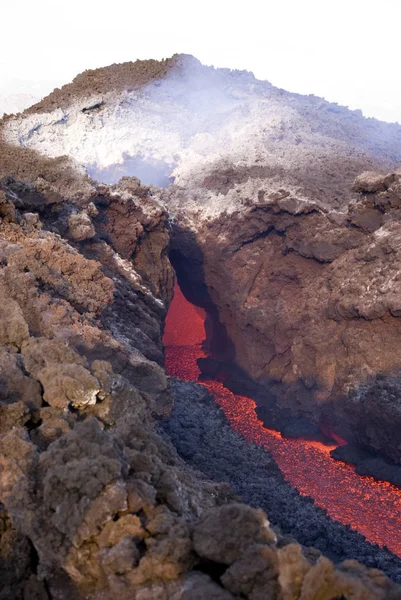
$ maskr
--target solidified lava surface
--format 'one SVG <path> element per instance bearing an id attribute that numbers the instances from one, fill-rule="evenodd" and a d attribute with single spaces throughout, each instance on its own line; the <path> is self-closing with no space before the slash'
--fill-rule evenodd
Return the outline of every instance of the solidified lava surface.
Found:
<path id="1" fill-rule="evenodd" d="M 329 452 L 335 447 L 318 442 L 299 439 L 284 439 L 277 431 L 266 429 L 256 415 L 254 401 L 244 396 L 234 395 L 220 381 L 202 380 L 202 384 L 212 393 L 234 429 L 248 441 L 262 446 L 271 453 L 287 481 L 303 495 L 312 497 L 317 505 L 326 510 L 329 516 L 345 525 L 349 525 L 373 543 L 384 546 L 401 557 L 401 490 L 385 482 L 378 482 L 371 478 L 358 476 L 352 466 L 333 460 Z M 205 337 L 204 312 L 186 300 L 178 286 L 167 317 L 163 341 L 166 347 L 166 369 L 169 374 L 188 381 L 197 381 L 200 373 L 196 360 L 205 355 L 201 344 Z"/>

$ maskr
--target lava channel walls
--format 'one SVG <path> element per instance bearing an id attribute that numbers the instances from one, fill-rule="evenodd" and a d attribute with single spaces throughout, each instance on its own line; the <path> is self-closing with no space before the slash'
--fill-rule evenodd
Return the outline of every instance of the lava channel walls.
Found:
<path id="1" fill-rule="evenodd" d="M 265 428 L 255 413 L 255 402 L 247 397 L 235 395 L 217 381 L 201 379 L 203 383 L 213 395 L 234 429 L 248 441 L 258 444 L 270 451 L 288 483 L 297 489 L 300 494 L 312 497 L 317 505 L 326 510 L 329 516 L 345 525 L 349 525 L 373 543 L 384 546 L 401 557 L 401 490 L 385 482 L 378 482 L 371 478 L 358 476 L 353 467 L 332 459 L 329 452 L 335 447 L 314 441 L 282 438 L 280 433 Z M 174 296 L 167 318 L 164 336 L 166 351 L 166 367 L 168 374 L 189 381 L 197 381 L 200 372 L 196 360 L 205 355 L 202 349 L 202 342 L 205 338 L 204 311 L 192 305 L 186 299 L 177 285 Z"/>

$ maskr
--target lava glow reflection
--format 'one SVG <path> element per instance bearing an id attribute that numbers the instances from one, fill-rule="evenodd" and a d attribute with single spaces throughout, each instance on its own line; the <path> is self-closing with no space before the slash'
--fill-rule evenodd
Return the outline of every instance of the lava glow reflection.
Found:
<path id="1" fill-rule="evenodd" d="M 287 481 L 302 494 L 313 497 L 316 504 L 327 510 L 330 517 L 350 526 L 365 536 L 371 542 L 386 546 L 393 552 L 401 557 L 401 490 L 387 483 L 377 482 L 370 478 L 357 476 L 353 468 L 330 458 L 329 453 L 334 446 L 326 446 L 318 442 L 282 438 L 278 432 L 266 429 L 256 415 L 254 401 L 246 397 L 235 395 L 228 390 L 219 382 L 213 380 L 201 381 L 208 388 L 224 411 L 233 428 L 244 436 L 247 440 L 260 444 L 271 452 Z M 200 345 L 205 336 L 203 321 L 204 313 L 186 300 L 177 286 L 167 319 L 164 338 L 166 349 L 166 365 L 168 373 L 184 380 L 197 380 L 200 373 L 196 361 L 198 357 L 205 356 Z"/>

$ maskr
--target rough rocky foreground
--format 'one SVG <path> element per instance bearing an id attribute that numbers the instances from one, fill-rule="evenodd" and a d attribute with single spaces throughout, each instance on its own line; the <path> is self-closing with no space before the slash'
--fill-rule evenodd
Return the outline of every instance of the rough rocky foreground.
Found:
<path id="1" fill-rule="evenodd" d="M 272 530 L 264 512 L 239 503 L 228 484 L 213 483 L 184 464 L 168 440 L 157 432 L 153 418 L 170 414 L 172 396 L 162 365 L 161 331 L 172 289 L 173 273 L 165 252 L 169 239 L 165 212 L 157 200 L 157 191 L 141 186 L 136 179 L 125 179 L 116 186 L 86 184 L 78 199 L 60 194 L 53 185 L 50 193 L 44 167 L 35 183 L 7 178 L 1 182 L 0 358 L 1 362 L 0 477 L 1 517 L 0 543 L 1 599 L 136 598 L 140 600 L 222 598 L 293 598 L 336 597 L 399 598 L 401 589 L 376 569 L 370 570 L 351 560 L 335 566 L 318 552 L 305 549 Z"/>

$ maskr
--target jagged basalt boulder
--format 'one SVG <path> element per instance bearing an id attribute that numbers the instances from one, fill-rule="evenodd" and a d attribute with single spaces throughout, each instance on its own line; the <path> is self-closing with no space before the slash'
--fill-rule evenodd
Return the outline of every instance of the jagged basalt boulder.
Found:
<path id="1" fill-rule="evenodd" d="M 255 544 L 244 553 L 238 560 L 234 561 L 221 578 L 225 587 L 231 592 L 240 596 L 244 595 L 253 600 L 264 600 L 277 598 L 279 589 L 277 580 L 278 568 L 278 563 L 277 552 L 272 548 L 265 545 Z"/>
<path id="2" fill-rule="evenodd" d="M 385 184 L 389 181 L 387 180 L 380 173 L 367 171 L 358 176 L 355 181 L 353 185 L 353 191 L 360 193 L 373 193 L 380 192 L 386 190 L 388 186 Z"/>
<path id="3" fill-rule="evenodd" d="M 44 391 L 43 399 L 50 405 L 62 409 L 70 404 L 75 408 L 82 408 L 96 403 L 96 397 L 100 389 L 99 382 L 90 373 L 87 369 L 78 365 L 68 364 L 63 364 L 55 366 L 47 367 L 40 371 L 38 375 L 39 380 L 43 387 Z"/>

